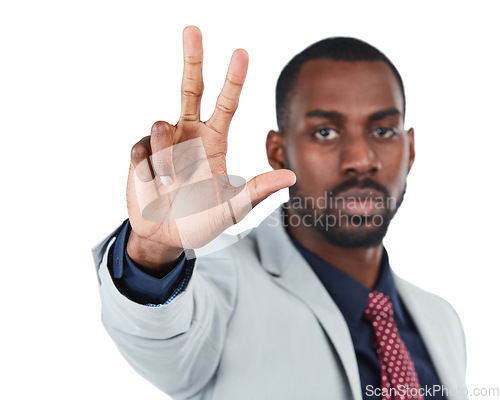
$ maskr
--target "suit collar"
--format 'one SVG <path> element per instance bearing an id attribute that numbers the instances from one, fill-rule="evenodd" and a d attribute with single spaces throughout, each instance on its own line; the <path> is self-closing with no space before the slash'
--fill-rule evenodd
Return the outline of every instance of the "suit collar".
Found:
<path id="1" fill-rule="evenodd" d="M 351 332 L 358 329 L 363 320 L 364 312 L 371 290 L 344 272 L 339 269 L 334 265 L 328 263 L 304 247 L 292 237 L 289 235 L 293 244 L 297 248 L 320 279 L 334 301 L 339 307 L 342 312 Z M 397 294 L 393 276 L 389 263 L 389 258 L 387 252 L 384 247 L 380 265 L 380 269 L 375 287 L 373 289 L 388 295 L 392 302 L 395 319 L 401 323 L 405 321 L 404 313 Z"/>

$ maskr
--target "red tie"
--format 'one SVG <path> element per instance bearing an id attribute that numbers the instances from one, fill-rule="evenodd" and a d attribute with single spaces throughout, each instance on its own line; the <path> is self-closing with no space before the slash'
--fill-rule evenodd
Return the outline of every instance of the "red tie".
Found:
<path id="1" fill-rule="evenodd" d="M 409 353 L 405 345 L 398 332 L 393 316 L 393 307 L 390 298 L 386 295 L 377 291 L 372 291 L 369 296 L 364 315 L 366 319 L 372 322 L 374 329 L 374 343 L 381 367 L 381 389 L 382 399 L 387 400 L 397 399 L 398 400 L 423 400 L 418 379 L 413 362 Z"/>

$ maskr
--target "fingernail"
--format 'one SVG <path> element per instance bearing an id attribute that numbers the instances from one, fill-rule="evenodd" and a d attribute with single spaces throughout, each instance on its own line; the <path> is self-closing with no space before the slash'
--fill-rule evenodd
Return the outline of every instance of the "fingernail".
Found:
<path id="1" fill-rule="evenodd" d="M 160 176 L 160 181 L 161 181 L 163 185 L 168 186 L 172 184 L 173 183 L 173 179 L 169 176 Z"/>

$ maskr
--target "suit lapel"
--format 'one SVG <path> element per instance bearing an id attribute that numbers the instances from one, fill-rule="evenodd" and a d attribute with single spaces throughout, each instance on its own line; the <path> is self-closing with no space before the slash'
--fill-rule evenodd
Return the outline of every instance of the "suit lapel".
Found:
<path id="1" fill-rule="evenodd" d="M 362 400 L 361 386 L 355 353 L 348 327 L 341 312 L 328 293 L 319 279 L 295 247 L 286 233 L 282 224 L 280 209 L 278 209 L 262 222 L 256 232 L 262 264 L 267 271 L 274 276 L 276 282 L 305 303 L 312 311 L 328 336 L 340 359 L 347 377 L 355 400 Z"/>
<path id="2" fill-rule="evenodd" d="M 397 290 L 400 297 L 412 318 L 432 361 L 442 385 L 452 388 L 459 386 L 453 373 L 450 369 L 450 358 L 447 352 L 447 346 L 448 340 L 438 328 L 442 323 L 441 318 L 433 311 L 432 307 L 426 307 L 426 304 L 422 304 L 421 297 L 415 293 L 416 288 L 412 285 L 395 275 L 395 281 Z"/>

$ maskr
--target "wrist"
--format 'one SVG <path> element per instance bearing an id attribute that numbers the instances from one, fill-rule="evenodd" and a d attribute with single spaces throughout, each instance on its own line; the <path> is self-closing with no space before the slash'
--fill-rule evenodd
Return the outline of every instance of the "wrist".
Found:
<path id="1" fill-rule="evenodd" d="M 126 250 L 129 257 L 144 270 L 144 272 L 154 275 L 163 276 L 178 263 L 178 259 L 182 256 L 184 249 L 180 248 L 167 246 L 153 240 L 143 238 L 138 235 L 132 230 L 127 245 Z"/>

